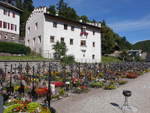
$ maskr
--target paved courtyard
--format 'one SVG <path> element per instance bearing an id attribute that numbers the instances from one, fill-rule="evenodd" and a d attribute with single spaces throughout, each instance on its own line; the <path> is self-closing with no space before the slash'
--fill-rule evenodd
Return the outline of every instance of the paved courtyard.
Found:
<path id="1" fill-rule="evenodd" d="M 52 106 L 57 110 L 57 113 L 150 113 L 150 73 L 146 73 L 146 74 L 137 78 L 138 79 L 130 80 L 127 84 L 122 86 L 115 90 L 107 91 L 109 90 L 96 89 L 92 89 L 89 93 L 76 95 L 71 95 L 71 96 L 60 100 L 55 102 L 52 102 Z M 130 111 L 123 112 L 120 108 L 122 105 L 124 101 L 124 96 L 122 95 L 122 91 L 125 90 L 130 90 L 132 91 L 132 95 L 129 99 L 129 104 L 133 106 L 135 108 L 132 112 Z"/>

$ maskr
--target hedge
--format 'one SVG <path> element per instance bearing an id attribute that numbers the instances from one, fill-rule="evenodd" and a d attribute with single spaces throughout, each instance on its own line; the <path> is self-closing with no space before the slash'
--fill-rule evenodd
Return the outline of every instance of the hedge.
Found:
<path id="1" fill-rule="evenodd" d="M 10 42 L 0 42 L 0 52 L 6 53 L 17 54 L 24 54 L 25 55 L 30 54 L 31 50 L 30 48 L 25 46 L 21 44 Z"/>

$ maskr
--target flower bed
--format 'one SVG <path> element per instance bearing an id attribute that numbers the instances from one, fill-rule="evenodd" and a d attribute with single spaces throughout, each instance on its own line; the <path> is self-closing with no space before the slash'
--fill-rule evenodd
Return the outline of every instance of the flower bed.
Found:
<path id="1" fill-rule="evenodd" d="M 127 78 L 133 79 L 138 77 L 139 75 L 135 72 L 128 72 L 127 74 Z"/>
<path id="2" fill-rule="evenodd" d="M 12 101 L 17 103 L 15 104 L 11 102 L 10 106 L 9 104 L 5 105 L 7 106 L 5 110 L 4 108 L 4 113 L 17 113 L 21 112 L 32 113 L 51 113 L 49 109 L 46 107 L 41 106 L 39 103 L 35 102 L 24 101 L 18 100 L 14 100 Z"/>
<path id="3" fill-rule="evenodd" d="M 55 87 L 63 87 L 65 84 L 63 82 L 59 81 L 55 81 L 51 83 L 55 85 Z"/>

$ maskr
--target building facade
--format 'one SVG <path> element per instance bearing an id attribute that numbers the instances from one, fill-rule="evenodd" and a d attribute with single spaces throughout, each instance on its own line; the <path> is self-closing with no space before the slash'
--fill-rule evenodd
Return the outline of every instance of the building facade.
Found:
<path id="1" fill-rule="evenodd" d="M 22 11 L 14 6 L 10 4 L 0 1 L 0 41 L 7 41 L 18 42 L 19 37 L 20 25 L 20 14 Z"/>
<path id="2" fill-rule="evenodd" d="M 43 57 L 48 58 L 54 58 L 54 53 L 53 46 L 57 41 L 61 42 L 61 41 L 65 42 L 66 46 L 68 50 L 66 55 L 72 55 L 74 56 L 76 61 L 79 62 L 86 63 L 90 63 L 101 62 L 101 35 L 100 31 L 101 25 L 100 23 L 90 23 L 86 24 L 81 22 L 74 21 L 63 18 L 56 15 L 55 16 L 47 13 L 46 8 L 47 7 L 42 7 L 40 8 L 36 8 L 32 13 L 27 21 L 26 26 L 26 30 L 25 45 L 28 46 L 34 51 L 41 54 Z"/>

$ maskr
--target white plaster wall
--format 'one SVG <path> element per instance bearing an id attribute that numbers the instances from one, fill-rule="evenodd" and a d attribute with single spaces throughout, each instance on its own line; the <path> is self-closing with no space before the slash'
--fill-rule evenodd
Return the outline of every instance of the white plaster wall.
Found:
<path id="1" fill-rule="evenodd" d="M 54 50 L 52 48 L 54 44 L 58 41 L 60 41 L 61 37 L 64 37 L 65 40 L 64 40 L 68 49 L 67 53 L 68 55 L 72 55 L 74 56 L 76 61 L 83 62 L 91 62 L 89 63 L 96 62 L 101 62 L 101 40 L 100 29 L 97 33 L 96 31 L 94 36 L 93 33 L 93 31 L 88 29 L 87 28 L 88 35 L 87 37 L 83 36 L 81 37 L 80 35 L 81 31 L 80 26 L 75 26 L 74 31 L 71 31 L 71 25 L 68 25 L 68 29 L 66 30 L 64 30 L 64 23 L 58 22 L 57 23 L 57 28 L 54 28 L 53 25 L 53 20 L 47 19 L 44 24 L 44 45 L 43 49 L 44 53 L 44 57 L 50 58 L 54 58 L 53 57 Z M 80 41 L 82 40 L 86 40 L 87 47 L 81 47 L 80 45 Z M 50 36 L 54 36 L 55 38 L 55 43 L 50 43 Z M 70 38 L 74 39 L 74 44 L 72 45 L 70 45 Z M 85 55 L 85 57 L 83 57 L 83 52 L 80 50 L 86 50 Z M 93 53 L 95 55 L 95 59 L 93 61 L 92 57 Z M 93 47 L 92 42 L 95 42 L 95 47 Z"/>
<path id="2" fill-rule="evenodd" d="M 38 53 L 43 54 L 42 52 L 43 50 L 43 46 L 42 48 L 44 41 L 43 43 L 44 37 L 44 17 L 43 13 L 35 13 L 31 15 L 26 24 L 26 28 L 25 39 L 25 45 L 30 47 L 31 49 L 32 50 Z M 39 23 L 38 24 L 37 30 L 35 27 L 35 23 Z M 40 44 L 39 37 L 40 35 L 41 37 L 41 42 Z M 35 44 L 33 44 L 33 40 L 35 37 Z M 30 28 L 30 32 L 29 33 L 28 28 Z M 29 39 L 29 44 L 28 42 Z"/>
<path id="3" fill-rule="evenodd" d="M 9 29 L 11 30 L 5 29 L 2 28 L 4 27 L 0 28 L 1 31 L 8 32 L 16 34 L 19 34 L 20 28 L 20 14 L 14 10 L 6 8 L 5 8 L 2 6 L 0 6 L 0 20 L 11 24 L 17 25 L 17 31 L 13 30 Z M 3 11 L 5 10 L 3 9 L 10 10 L 10 16 L 6 15 L 4 15 Z M 13 18 L 12 13 L 13 12 L 15 12 L 15 18 Z"/>

